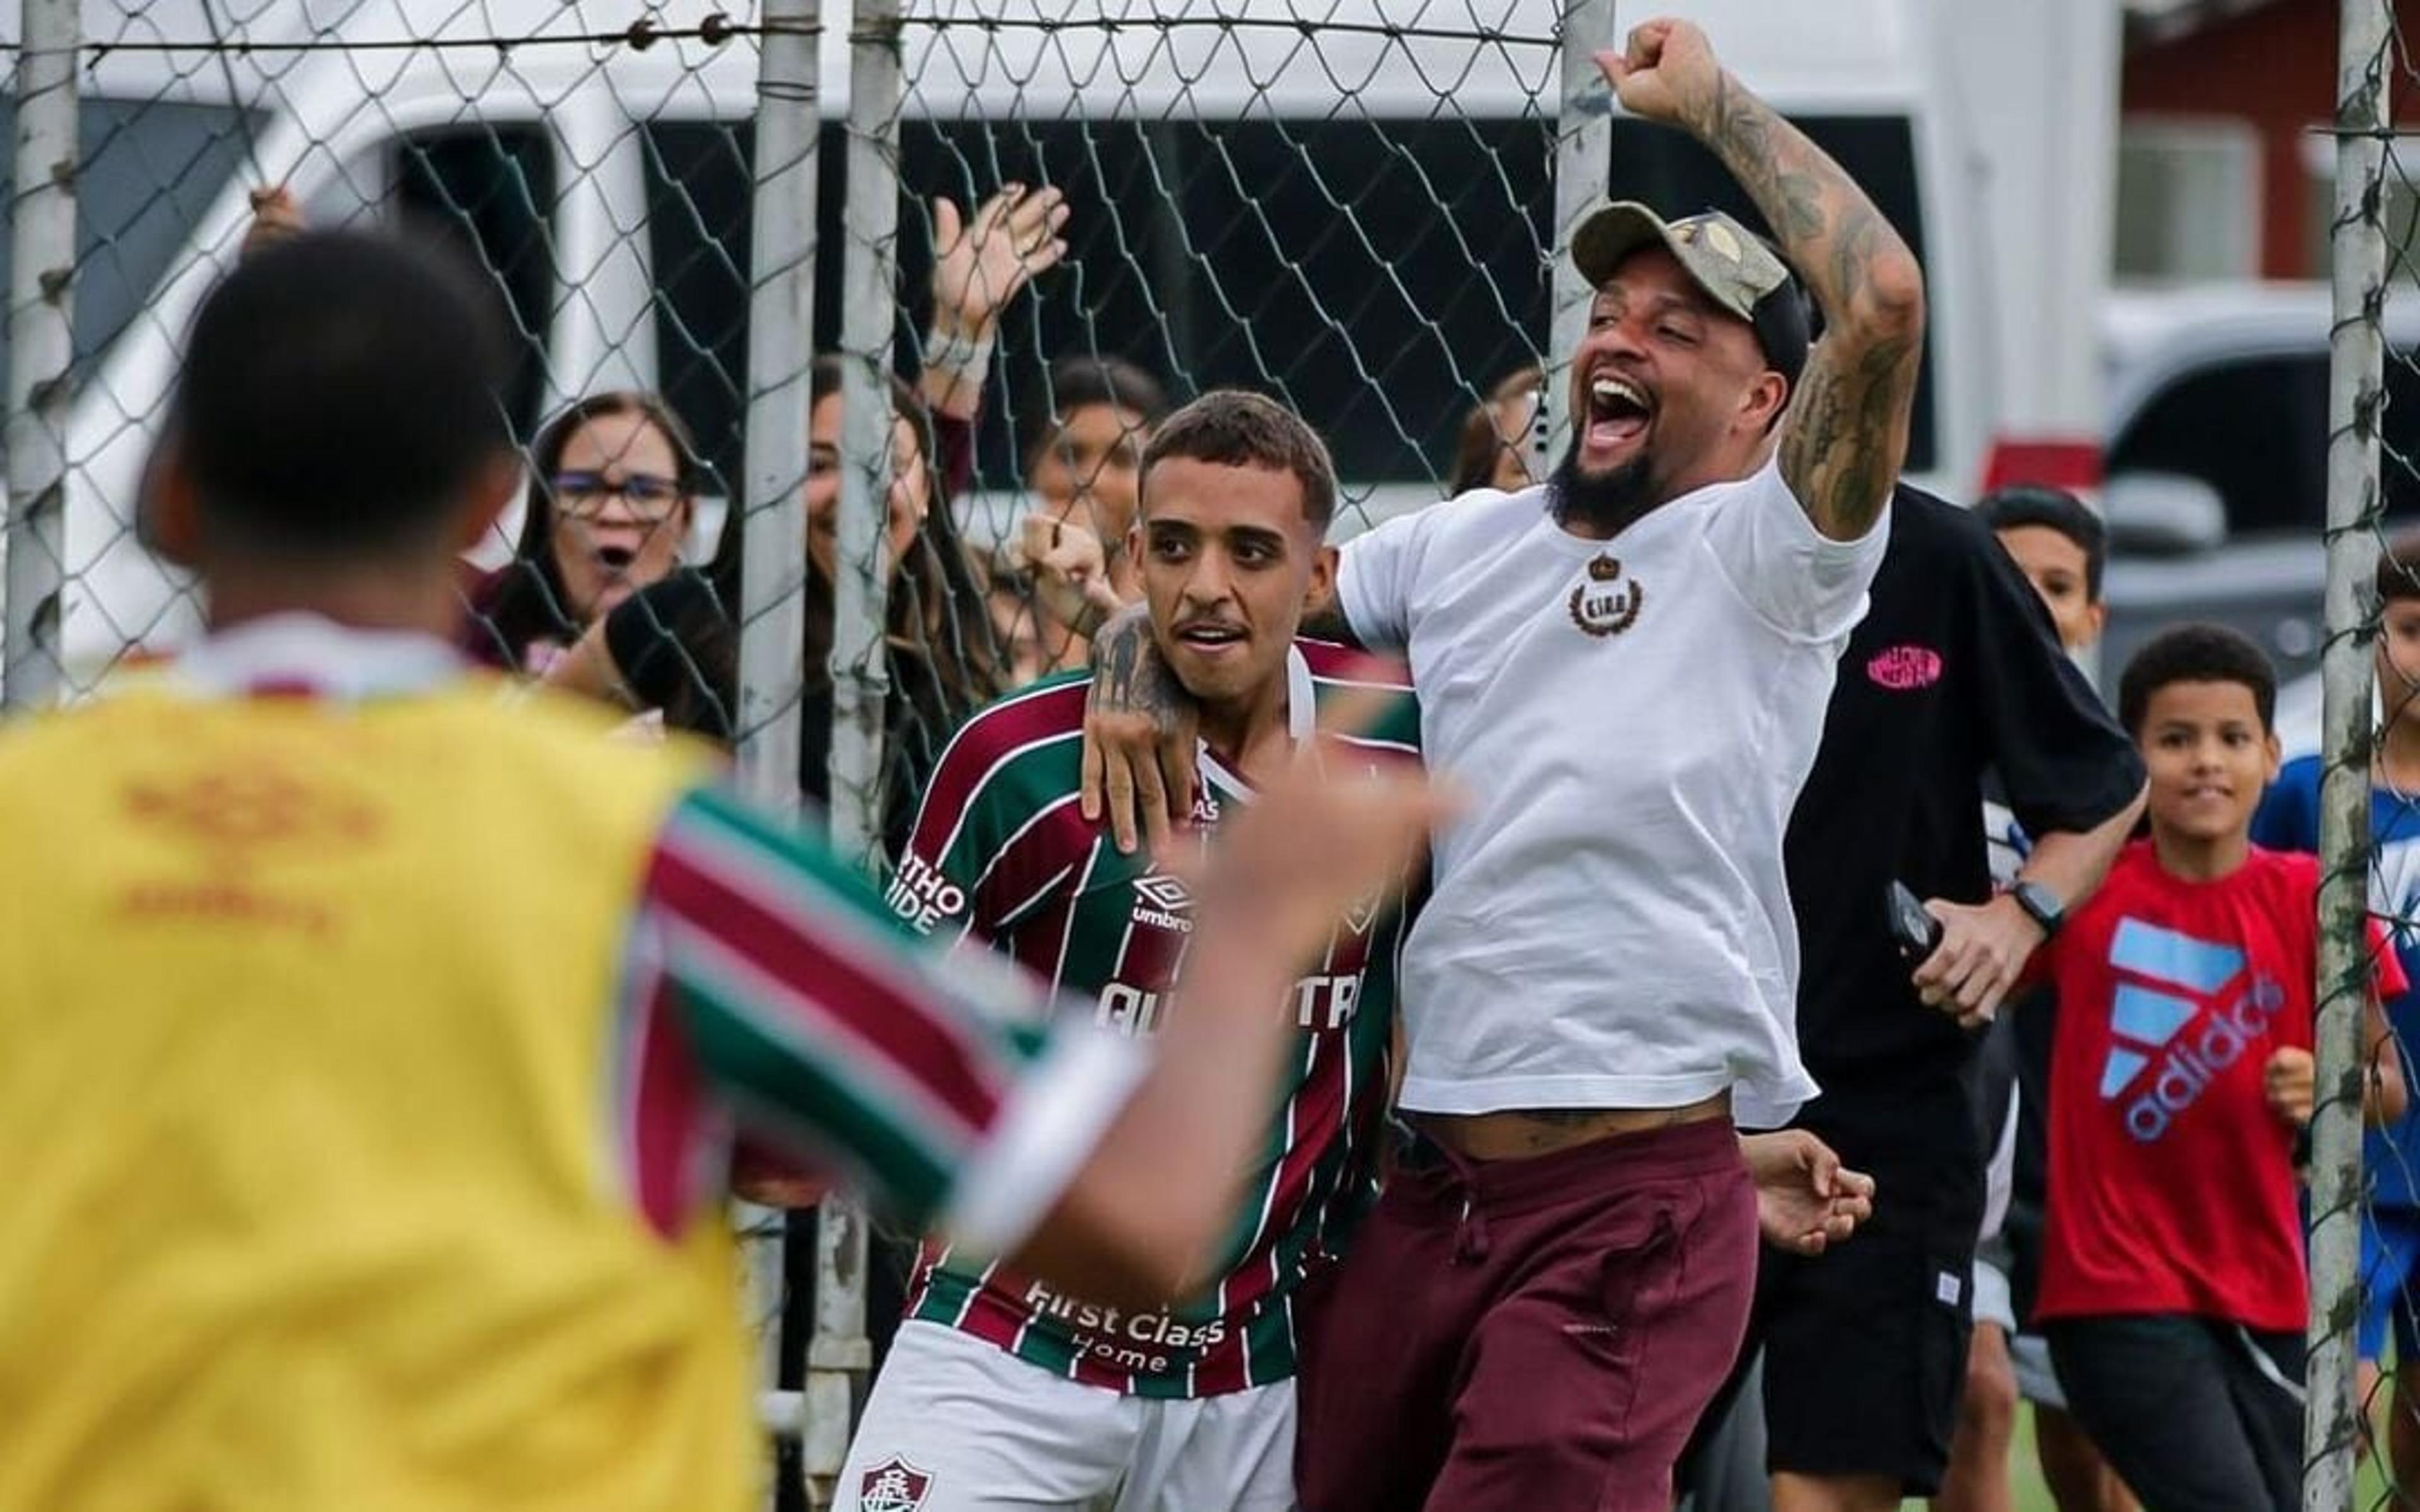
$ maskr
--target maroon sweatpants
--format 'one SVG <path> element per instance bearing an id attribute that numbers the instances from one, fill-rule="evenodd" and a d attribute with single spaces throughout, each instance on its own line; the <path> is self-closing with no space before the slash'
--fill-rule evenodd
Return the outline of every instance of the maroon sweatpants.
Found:
<path id="1" fill-rule="evenodd" d="M 1740 1348 L 1752 1296 L 1759 1242 L 1754 1191 L 1728 1119 L 1714 1119 L 1605 1139 L 1527 1160 L 1473 1163 L 1423 1139 L 1415 1144 L 1340 1267 L 1306 1300 L 1298 1381 L 1297 1484 L 1303 1512 L 1668 1512 L 1673 1463 Z"/>

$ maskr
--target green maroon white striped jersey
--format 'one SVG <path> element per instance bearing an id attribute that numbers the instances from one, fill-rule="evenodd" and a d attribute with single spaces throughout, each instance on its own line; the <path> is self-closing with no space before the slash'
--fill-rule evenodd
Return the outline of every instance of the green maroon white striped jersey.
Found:
<path id="1" fill-rule="evenodd" d="M 1375 899 L 1340 923 L 1317 969 L 1299 979 L 1285 1009 L 1300 1029 L 1263 1154 L 1252 1170 L 1216 1288 L 1156 1311 L 1128 1312 L 1072 1299 L 997 1267 L 980 1271 L 928 1248 L 911 1290 L 907 1316 L 969 1332 L 1059 1376 L 1139 1396 L 1192 1398 L 1287 1380 L 1295 1370 L 1294 1300 L 1304 1278 L 1331 1260 L 1373 1196 L 1388 1086 L 1396 961 L 1405 923 L 1402 906 Z M 1097 1024 L 1130 1035 L 1153 1032 L 1168 1014 L 1193 924 L 1185 887 L 1142 856 L 1125 856 L 1079 811 L 1080 741 L 1087 681 L 1076 675 L 1047 680 L 980 711 L 954 738 L 936 768 L 888 898 L 916 928 L 983 941 L 1054 984 L 1063 1003 L 1089 1003 Z M 1333 737 L 1322 759 L 1378 764 L 1417 759 L 1417 717 L 1407 685 L 1342 647 L 1304 640 L 1289 658 L 1289 712 L 1297 740 L 1310 734 L 1320 698 L 1373 680 L 1403 694 L 1378 728 L 1357 737 Z M 1204 749 L 1193 816 L 1203 832 L 1250 792 Z"/>

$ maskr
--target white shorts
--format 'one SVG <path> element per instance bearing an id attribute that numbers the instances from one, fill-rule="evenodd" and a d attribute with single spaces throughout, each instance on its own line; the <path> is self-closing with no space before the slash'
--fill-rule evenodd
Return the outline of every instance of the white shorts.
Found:
<path id="1" fill-rule="evenodd" d="M 1973 1321 L 1978 1325 L 1993 1324 L 2007 1334 L 2013 1334 L 2016 1328 L 2011 1286 L 2008 1275 L 1991 1261 L 1978 1258 L 1973 1264 L 1971 1290 Z"/>
<path id="2" fill-rule="evenodd" d="M 913 1319 L 902 1325 L 866 1406 L 835 1493 L 834 1512 L 1190 1512 L 1230 1508 L 1242 1512 L 1290 1512 L 1294 1505 L 1295 1386 L 1291 1381 L 1201 1399 L 1146 1399 L 1063 1380 L 981 1340 L 938 1324 Z"/>
<path id="3" fill-rule="evenodd" d="M 2067 1399 L 2052 1363 L 2046 1339 L 2037 1334 L 2018 1334 L 2010 1339 L 2010 1356 L 2021 1396 L 2025 1402 L 2064 1412 L 2068 1410 Z"/>

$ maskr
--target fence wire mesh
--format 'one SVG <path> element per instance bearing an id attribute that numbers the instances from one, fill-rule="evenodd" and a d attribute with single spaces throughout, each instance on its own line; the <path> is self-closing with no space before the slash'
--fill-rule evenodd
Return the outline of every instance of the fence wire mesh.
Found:
<path id="1" fill-rule="evenodd" d="M 1148 424 L 1183 399 L 1226 384 L 1270 392 L 1309 419 L 1336 456 L 1346 532 L 1475 485 L 1541 477 L 1554 448 L 1548 362 L 1575 346 L 1554 255 L 1575 210 L 1608 189 L 1670 208 L 1748 208 L 1709 156 L 1671 131 L 1609 120 L 1589 51 L 1615 35 L 1609 0 L 930 0 L 908 6 L 676 0 L 23 0 L 11 117 L 73 91 L 47 157 L 23 129 L 0 284 L 10 289 L 7 690 L 13 702 L 89 694 L 132 656 L 174 654 L 199 624 L 188 584 L 141 548 L 137 507 L 184 331 L 209 285 L 280 224 L 408 224 L 477 263 L 520 344 L 505 409 L 530 465 L 524 499 L 464 565 L 464 649 L 515 676 L 551 679 L 732 746 L 759 796 L 809 800 L 880 867 L 951 731 L 989 698 L 1083 659 L 1082 604 L 1036 565 L 1075 563 L 1119 597 L 1137 589 L 1125 541 Z M 2379 1273 L 2355 1231 L 2389 1214 L 2403 1147 L 2356 1138 L 2357 992 L 2331 994 L 2317 1145 L 2309 1505 L 2348 1506 L 2361 1412 L 2400 1451 L 2372 1455 L 2362 1504 L 2394 1505 L 2381 1469 L 2420 1489 L 2420 1392 L 2393 1357 L 2352 1388 L 2349 1342 L 2366 1299 L 2420 1297 L 2420 1277 Z M 2377 238 L 2382 272 L 2346 309 L 2384 355 L 2334 421 L 2348 453 L 2381 452 L 2384 479 L 2346 496 L 2331 625 L 2367 710 L 2380 595 L 2355 594 L 2397 513 L 2420 510 L 2420 447 L 2392 400 L 2420 393 L 2420 347 L 2384 336 L 2389 285 L 2420 281 L 2410 147 L 2379 134 L 2384 102 L 2347 119 L 2336 239 Z M 870 1350 L 898 1314 L 909 1241 L 863 1231 L 853 1211 L 800 1230 L 746 1301 L 768 1343 L 767 1418 L 793 1440 L 783 1499 L 828 1497 Z M 2361 921 L 2382 917 L 2420 945 L 2420 879 L 2382 821 L 2374 848 L 2331 830 L 2332 874 L 2368 886 L 2329 917 L 2342 944 L 2323 988 L 2367 970 Z M 1924 251 L 1916 137 L 1903 116 L 1851 109 L 1800 119 Z M 2330 749 L 2360 797 L 2373 755 L 2391 777 L 2400 709 L 2420 686 L 2420 656 Z M 1951 470 L 1929 373 L 1918 393 L 1909 472 Z M 2384 30 L 2349 78 L 2409 90 L 2420 82 L 2409 51 Z M 35 18 L 73 30 L 66 70 Z"/>
<path id="2" fill-rule="evenodd" d="M 174 655 L 201 624 L 190 583 L 143 548 L 139 504 L 186 329 L 205 291 L 253 247 L 293 226 L 405 225 L 476 264 L 518 345 L 504 407 L 529 463 L 523 498 L 464 563 L 464 651 L 507 672 L 625 701 L 633 717 L 731 743 L 759 796 L 809 799 L 881 865 L 947 735 L 973 707 L 1084 656 L 1079 604 L 1032 569 L 1042 554 L 1093 563 L 1096 584 L 1134 587 L 1125 545 L 1144 427 L 1172 405 L 1222 384 L 1272 392 L 1309 417 L 1336 453 L 1350 529 L 1480 480 L 1542 471 L 1540 367 L 1549 318 L 1559 8 L 1544 0 L 1438 0 L 1352 8 L 1326 0 L 1161 0 L 1157 5 L 949 0 L 909 8 L 706 0 L 157 0 L 142 5 L 27 0 L 8 21 L 17 81 L 0 113 L 25 116 L 0 279 L 10 291 L 9 530 L 8 693 L 16 703 L 88 696 L 131 661 Z M 791 1242 L 785 1277 L 766 1263 L 748 1303 L 768 1338 L 767 1418 L 808 1442 L 782 1493 L 827 1495 L 866 1350 L 854 1337 L 896 1317 L 909 1247 L 878 1235 L 866 1266 L 847 1221 Z M 835 1277 L 863 1274 L 863 1298 L 834 1297 Z M 1710 170 L 1659 158 L 1649 176 Z"/>
<path id="3" fill-rule="evenodd" d="M 1537 475 L 1547 455 L 1541 400 L 1559 226 L 1585 199 L 1556 162 L 1604 162 L 1603 134 L 1557 133 L 1559 94 L 1589 84 L 1584 47 L 1611 32 L 1610 6 L 1573 7 L 1582 51 L 1563 48 L 1565 8 L 1534 0 L 1427 0 L 1348 8 L 1333 0 L 933 1 L 908 10 L 653 0 L 160 0 L 138 6 L 26 0 L 16 22 L 17 83 L 0 104 L 21 150 L 0 279 L 10 291 L 7 692 L 18 703 L 89 693 L 131 656 L 173 654 L 198 625 L 189 586 L 141 548 L 137 505 L 184 330 L 203 293 L 263 227 L 407 222 L 477 262 L 520 343 L 506 409 L 531 462 L 526 498 L 465 567 L 465 649 L 520 676 L 554 675 L 739 748 L 761 791 L 833 804 L 842 835 L 887 850 L 950 730 L 987 698 L 1082 657 L 1078 606 L 1044 593 L 1033 559 L 1098 546 L 1100 577 L 1132 593 L 1125 544 L 1144 428 L 1171 404 L 1220 384 L 1270 391 L 1310 418 L 1336 454 L 1350 529 L 1486 479 Z M 2420 1222 L 2420 1144 L 2356 1134 L 2366 921 L 2420 946 L 2418 758 L 2401 761 L 2420 665 L 2375 658 L 2420 592 L 2420 548 L 2394 532 L 2420 505 L 2420 443 L 2393 418 L 2420 401 L 2420 352 L 2385 314 L 2420 278 L 2412 147 L 2387 131 L 2389 95 L 2420 87 L 2420 67 L 2377 0 L 2343 0 L 2350 48 L 2337 128 L 2341 360 L 2331 632 L 2336 639 L 2328 872 L 2354 888 L 2334 911 L 2312 1199 L 2314 1324 L 2307 1505 L 2420 1504 L 2420 1386 L 2398 1354 L 2420 1338 L 2420 1273 L 2393 1271 L 2384 1236 Z M 1669 206 L 1735 201 L 1702 158 L 1664 133 L 1625 126 L 1611 183 Z M 823 1420 L 863 1364 L 848 1307 L 828 1307 L 822 1343 L 799 1327 L 768 1372 L 796 1389 L 811 1363 L 830 1373 Z M 1854 170 L 1900 149 L 1866 116 L 1805 123 Z M 894 1317 L 907 1249 L 877 1239 L 864 1311 Z M 2361 1318 L 2387 1319 L 2385 1358 L 2351 1365 Z M 816 1245 L 794 1244 L 786 1290 L 816 1291 Z M 781 27 L 805 45 L 787 74 L 767 64 Z M 854 1270 L 848 1237 L 825 1233 L 824 1272 Z M 786 281 L 790 323 L 768 322 L 767 292 Z M 779 1398 L 768 1415 L 796 1430 L 799 1402 Z"/>
<path id="4" fill-rule="evenodd" d="M 2420 1275 L 2402 1239 L 2420 1219 L 2420 1124 L 2411 1116 L 2363 1134 L 2361 1101 L 2376 1052 L 2363 1027 L 2362 1009 L 2375 962 L 2370 932 L 2381 929 L 2407 969 L 2420 964 L 2420 814 L 2411 795 L 2420 790 L 2420 540 L 2408 532 L 2420 503 L 2420 457 L 2409 414 L 2420 402 L 2420 346 L 2397 313 L 2420 297 L 2420 235 L 2411 138 L 2395 133 L 2397 100 L 2420 84 L 2420 68 L 2389 7 L 2376 0 L 2342 0 L 2335 136 L 2335 211 L 2329 227 L 2336 324 L 2332 344 L 2323 783 L 2319 1058 L 2310 1197 L 2312 1298 L 2303 1506 L 2310 1508 L 2420 1506 Z M 2420 1038 L 2420 991 L 2387 1002 L 2388 1024 L 2407 1079 Z"/>

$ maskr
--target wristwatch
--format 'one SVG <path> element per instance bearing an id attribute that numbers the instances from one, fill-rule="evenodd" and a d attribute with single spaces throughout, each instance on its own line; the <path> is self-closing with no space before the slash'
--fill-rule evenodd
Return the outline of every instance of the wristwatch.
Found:
<path id="1" fill-rule="evenodd" d="M 2064 920 L 2064 909 L 2055 896 L 2040 883 L 2020 879 L 2009 889 L 2010 895 L 2026 915 L 2041 928 L 2046 940 L 2056 935 Z"/>

